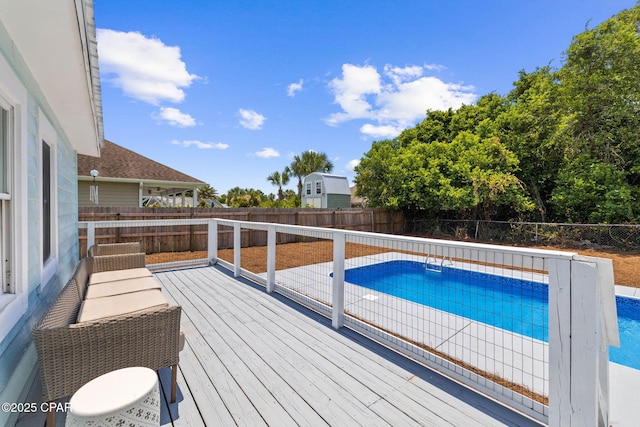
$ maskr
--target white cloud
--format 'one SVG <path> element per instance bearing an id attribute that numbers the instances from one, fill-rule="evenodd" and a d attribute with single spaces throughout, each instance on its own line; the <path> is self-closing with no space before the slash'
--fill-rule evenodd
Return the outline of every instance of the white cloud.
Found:
<path id="1" fill-rule="evenodd" d="M 163 101 L 178 103 L 186 97 L 183 88 L 188 88 L 198 76 L 187 72 L 186 65 L 181 59 L 180 47 L 168 46 L 156 38 L 148 38 L 138 32 L 123 32 L 106 29 L 98 29 L 97 34 L 99 54 L 100 71 L 106 81 L 122 89 L 127 96 L 155 105 Z"/>
<path id="2" fill-rule="evenodd" d="M 296 93 L 302 90 L 304 81 L 303 79 L 300 79 L 298 83 L 292 83 L 288 86 L 287 90 L 287 94 L 289 97 L 293 97 L 297 94 Z"/>
<path id="3" fill-rule="evenodd" d="M 196 125 L 196 121 L 193 117 L 188 114 L 182 113 L 179 109 L 168 107 L 161 107 L 159 113 L 152 115 L 155 119 L 168 122 L 170 125 L 180 127 L 191 127 Z"/>
<path id="4" fill-rule="evenodd" d="M 332 114 L 327 120 L 327 124 L 336 125 L 340 123 L 354 119 L 372 118 L 374 114 L 371 110 L 371 105 L 367 100 L 367 95 L 372 95 L 379 94 L 382 89 L 381 84 L 381 77 L 375 68 L 368 65 L 361 67 L 350 64 L 343 64 L 342 69 L 343 77 L 334 79 L 328 84 L 335 97 L 335 103 L 339 104 L 344 112 Z"/>
<path id="5" fill-rule="evenodd" d="M 255 130 L 260 130 L 266 120 L 265 116 L 261 114 L 251 110 L 239 109 L 238 113 L 240 117 L 239 124 L 248 129 Z"/>
<path id="6" fill-rule="evenodd" d="M 405 81 L 410 81 L 417 78 L 422 77 L 424 68 L 420 66 L 409 66 L 402 68 L 392 66 L 388 64 L 384 66 L 384 74 L 390 78 L 396 86 L 400 84 Z"/>
<path id="7" fill-rule="evenodd" d="M 353 159 L 347 163 L 346 168 L 349 172 L 353 172 L 356 166 L 358 166 L 360 162 L 360 159 Z"/>
<path id="8" fill-rule="evenodd" d="M 380 138 L 389 139 L 397 137 L 405 128 L 401 126 L 383 125 L 378 126 L 371 124 L 365 124 L 360 128 L 360 132 L 369 137 L 376 138 Z"/>
<path id="9" fill-rule="evenodd" d="M 447 68 L 443 65 L 439 64 L 425 64 L 424 67 L 427 70 L 442 71 L 446 69 Z"/>
<path id="10" fill-rule="evenodd" d="M 456 84 L 446 83 L 435 77 L 421 77 L 421 78 L 396 85 L 394 90 L 380 94 L 377 100 L 380 105 L 379 113 L 381 118 L 388 118 L 403 123 L 409 123 L 419 118 L 424 118 L 427 109 L 438 110 L 445 110 L 449 108 L 457 108 L 465 104 L 471 104 L 477 97 L 471 92 L 474 88 L 470 86 L 463 86 Z"/>
<path id="11" fill-rule="evenodd" d="M 222 150 L 227 149 L 230 145 L 223 143 L 203 142 L 196 140 L 183 140 L 185 141 L 172 140 L 170 144 L 181 146 L 187 148 L 191 146 L 194 146 L 199 149 L 215 149 Z"/>
<path id="12" fill-rule="evenodd" d="M 398 67 L 388 64 L 384 66 L 382 75 L 371 65 L 358 66 L 345 63 L 342 68 L 342 76 L 334 79 L 329 84 L 329 89 L 334 95 L 334 102 L 341 106 L 342 111 L 334 113 L 324 120 L 326 124 L 333 126 L 352 120 L 365 120 L 370 121 L 359 129 L 364 136 L 392 138 L 396 136 L 403 130 L 414 125 L 424 117 L 427 110 L 445 110 L 449 108 L 458 108 L 464 104 L 472 104 L 476 98 L 474 87 L 451 83 L 447 83 L 436 77 L 424 75 L 426 71 L 442 69 L 442 66 L 432 65 Z"/>
<path id="13" fill-rule="evenodd" d="M 253 153 L 257 156 L 263 158 L 279 157 L 280 153 L 276 150 L 273 148 L 269 147 L 265 147 L 260 151 Z"/>

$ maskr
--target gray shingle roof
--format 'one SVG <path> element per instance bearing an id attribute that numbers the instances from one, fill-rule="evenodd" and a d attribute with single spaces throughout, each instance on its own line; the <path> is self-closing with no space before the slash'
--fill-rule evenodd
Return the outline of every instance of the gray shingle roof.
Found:
<path id="1" fill-rule="evenodd" d="M 107 140 L 104 140 L 104 145 L 101 149 L 101 154 L 99 158 L 80 154 L 77 155 L 78 171 L 78 176 L 89 176 L 92 169 L 98 170 L 100 177 L 107 178 L 120 178 L 141 180 L 186 182 L 206 184 L 204 182 L 169 167 L 132 151 Z"/>

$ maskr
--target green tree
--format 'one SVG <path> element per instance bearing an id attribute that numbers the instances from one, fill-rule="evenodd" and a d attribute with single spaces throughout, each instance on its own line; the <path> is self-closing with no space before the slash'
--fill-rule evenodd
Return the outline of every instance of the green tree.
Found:
<path id="1" fill-rule="evenodd" d="M 229 190 L 225 198 L 226 204 L 232 207 L 258 207 L 267 197 L 262 191 L 254 189 L 243 189 L 239 187 L 235 187 Z"/>
<path id="2" fill-rule="evenodd" d="M 631 179 L 637 184 L 640 180 L 640 77 L 640 5 L 622 12 L 597 26 L 576 36 L 565 54 L 565 63 L 559 72 L 561 92 L 565 116 L 566 154 L 569 160 L 584 154 L 631 173 Z"/>
<path id="3" fill-rule="evenodd" d="M 531 210 L 534 206 L 527 196 L 521 183 L 514 174 L 518 166 L 518 158 L 494 137 L 483 139 L 469 132 L 462 132 L 451 142 L 434 142 L 426 144 L 417 141 L 401 148 L 395 141 L 383 141 L 375 143 L 356 168 L 357 175 L 355 179 L 359 195 L 366 197 L 371 205 L 404 210 L 415 216 L 418 212 L 442 213 L 453 212 L 469 218 L 490 219 L 502 208 L 506 207 L 516 214 Z"/>
<path id="4" fill-rule="evenodd" d="M 294 208 L 298 206 L 298 201 L 296 191 L 289 189 L 283 191 L 283 197 L 281 200 L 277 200 L 275 196 L 272 194 L 265 200 L 260 204 L 260 207 L 267 208 Z"/>
<path id="5" fill-rule="evenodd" d="M 218 193 L 216 189 L 212 187 L 208 184 L 206 184 L 203 186 L 198 188 L 198 197 L 202 199 L 216 199 L 218 195 Z"/>
<path id="6" fill-rule="evenodd" d="M 374 141 L 371 148 L 360 161 L 359 165 L 355 167 L 356 176 L 354 181 L 356 185 L 356 195 L 367 198 L 369 206 L 380 207 L 387 207 L 396 209 L 400 208 L 395 200 L 389 200 L 392 196 L 392 190 L 391 186 L 386 185 L 389 181 L 391 173 L 390 168 L 392 161 L 399 149 L 397 140 L 384 140 L 380 141 Z"/>
<path id="7" fill-rule="evenodd" d="M 302 179 L 306 176 L 314 172 L 323 172 L 327 173 L 333 171 L 333 165 L 326 154 L 322 152 L 317 152 L 312 150 L 308 150 L 301 153 L 301 155 L 295 155 L 292 162 L 285 170 L 285 174 L 298 178 L 298 196 L 299 200 L 302 200 Z"/>
<path id="8" fill-rule="evenodd" d="M 560 171 L 551 199 L 552 204 L 556 210 L 561 211 L 569 222 L 584 223 L 621 223 L 632 221 L 632 188 L 626 182 L 625 173 L 614 166 L 592 158 L 585 154 L 576 158 Z"/>
<path id="9" fill-rule="evenodd" d="M 452 108 L 445 111 L 433 110 L 428 111 L 424 120 L 413 128 L 405 130 L 396 138 L 397 144 L 401 147 L 407 146 L 414 142 L 430 143 L 440 141 L 451 141 L 455 136 L 452 131 L 451 124 L 456 113 Z"/>
<path id="10" fill-rule="evenodd" d="M 548 215 L 548 204 L 558 171 L 564 165 L 564 149 L 558 138 L 562 115 L 558 100 L 559 94 L 559 84 L 556 73 L 549 67 L 542 67 L 531 73 L 521 71 L 519 78 L 514 84 L 514 88 L 508 96 L 509 107 L 496 118 L 496 134 L 507 148 L 518 156 L 519 162 L 519 171 L 515 173 L 526 186 L 526 190 L 536 205 L 537 215 L 530 219 L 546 222 Z"/>
<path id="11" fill-rule="evenodd" d="M 278 187 L 278 200 L 281 201 L 284 199 L 284 195 L 282 187 L 288 184 L 290 180 L 289 174 L 285 171 L 281 173 L 277 171 L 269 175 L 266 179 L 274 185 Z"/>

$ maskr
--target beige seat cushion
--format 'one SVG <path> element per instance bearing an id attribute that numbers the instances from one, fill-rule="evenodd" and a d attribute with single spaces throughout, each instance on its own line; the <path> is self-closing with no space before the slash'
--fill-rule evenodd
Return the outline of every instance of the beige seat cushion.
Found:
<path id="1" fill-rule="evenodd" d="M 167 307 L 168 303 L 166 299 L 162 294 L 160 290 L 153 289 L 136 292 L 100 298 L 88 299 L 83 301 L 80 307 L 77 322 L 81 322 L 90 321 L 139 312 L 154 308 Z"/>
<path id="2" fill-rule="evenodd" d="M 147 277 L 151 277 L 154 275 L 146 268 L 134 268 L 132 269 L 117 270 L 111 271 L 97 272 L 90 275 L 89 281 L 89 285 L 101 283 L 110 282 L 129 279 L 136 278 Z"/>
<path id="3" fill-rule="evenodd" d="M 181 328 L 180 330 L 179 337 L 179 351 L 182 351 L 184 348 L 186 340 L 184 332 Z"/>
<path id="4" fill-rule="evenodd" d="M 161 289 L 161 286 L 155 277 L 144 277 L 138 278 L 128 279 L 110 282 L 106 282 L 89 285 L 86 291 L 85 299 L 91 299 L 111 296 L 154 289 Z"/>

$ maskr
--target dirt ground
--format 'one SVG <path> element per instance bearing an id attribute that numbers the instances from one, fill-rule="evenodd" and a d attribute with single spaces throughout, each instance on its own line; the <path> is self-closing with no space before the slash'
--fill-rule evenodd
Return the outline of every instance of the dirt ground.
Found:
<path id="1" fill-rule="evenodd" d="M 276 269 L 280 269 L 296 267 L 316 263 L 332 261 L 332 241 L 320 241 L 318 242 L 282 244 L 277 246 L 277 262 Z M 582 255 L 613 259 L 615 284 L 640 288 L 640 253 L 629 253 L 610 251 L 602 251 L 591 249 L 580 250 L 546 247 L 540 249 L 560 250 L 576 252 Z M 264 272 L 266 264 L 266 247 L 251 247 L 242 249 L 241 264 L 243 268 L 256 273 Z M 192 259 L 207 258 L 206 252 L 186 252 L 151 254 L 147 256 L 147 264 L 178 261 Z M 378 247 L 346 243 L 346 257 L 350 258 L 384 252 L 388 250 Z M 233 249 L 218 250 L 218 256 L 225 261 L 233 262 Z"/>
<path id="2" fill-rule="evenodd" d="M 558 249 L 561 250 L 576 252 L 582 255 L 595 257 L 608 258 L 613 260 L 615 285 L 619 285 L 640 288 L 640 253 L 630 253 L 614 251 L 606 251 L 590 249 L 581 250 L 563 249 Z M 545 249 L 555 249 L 547 247 Z"/>

